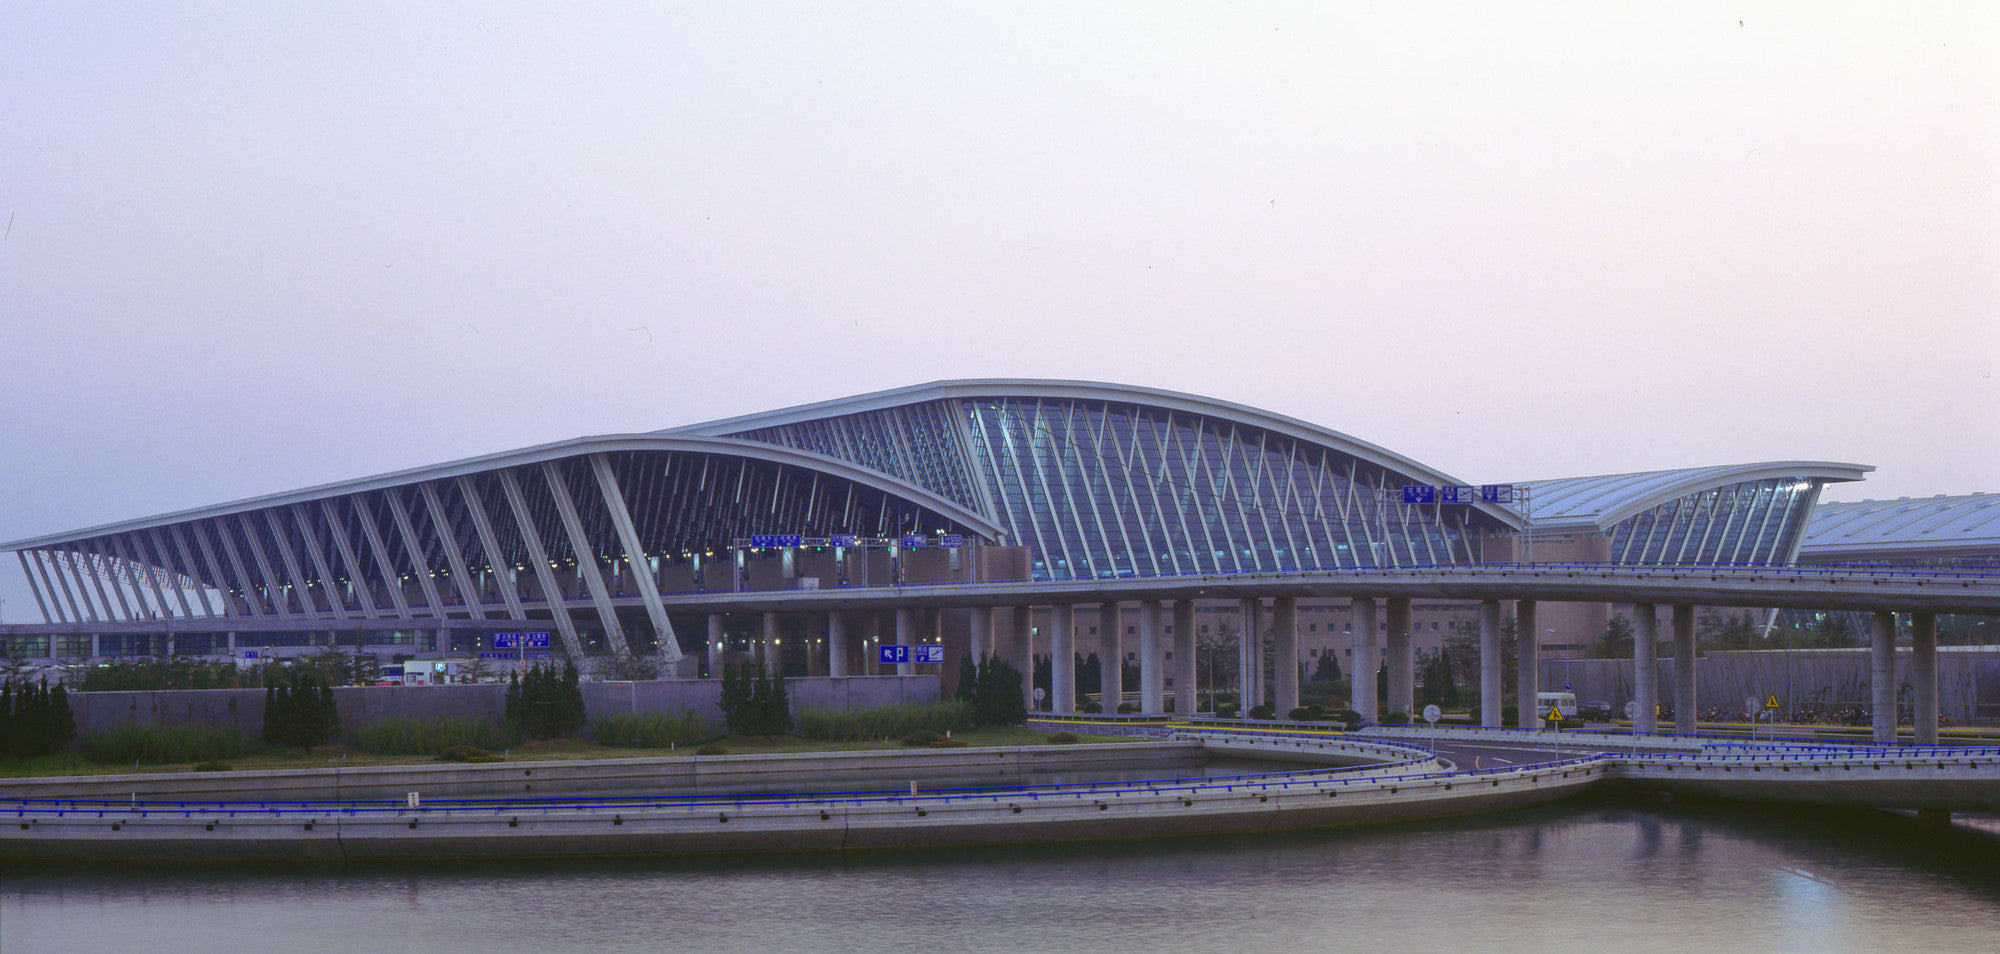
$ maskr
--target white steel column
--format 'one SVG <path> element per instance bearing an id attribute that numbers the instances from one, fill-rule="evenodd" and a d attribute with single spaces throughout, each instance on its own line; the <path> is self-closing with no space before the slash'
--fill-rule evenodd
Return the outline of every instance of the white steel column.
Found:
<path id="1" fill-rule="evenodd" d="M 1158 600 L 1148 600 L 1139 603 L 1140 712 L 1149 715 L 1163 714 L 1165 710 L 1162 649 L 1160 640 L 1162 620 L 1162 606 Z"/>
<path id="2" fill-rule="evenodd" d="M 292 594 L 298 601 L 302 611 L 307 618 L 317 619 L 321 616 L 296 555 L 280 523 L 275 509 L 265 509 L 263 513 L 265 523 L 273 538 L 273 543 L 278 549 L 281 562 L 285 569 Z M 329 601 L 330 616 L 335 619 L 344 618 L 346 613 L 334 609 Z"/>
<path id="3" fill-rule="evenodd" d="M 193 593 L 194 601 L 199 603 L 201 609 L 200 616 L 211 617 L 216 615 L 208 597 L 208 586 L 204 583 L 200 566 L 194 559 L 182 536 L 178 533 L 179 525 L 169 525 L 156 531 L 155 542 L 157 548 L 163 551 L 171 549 L 178 566 L 184 567 L 180 583 L 191 582 L 195 584 Z M 189 616 L 196 615 L 190 607 Z M 183 606 L 189 602 L 183 597 Z"/>
<path id="4" fill-rule="evenodd" d="M 1351 670 L 1351 704 L 1365 722 L 1372 724 L 1379 722 L 1381 701 L 1377 698 L 1377 674 L 1380 664 L 1377 655 L 1377 602 L 1372 598 L 1357 598 L 1350 602 Z"/>
<path id="5" fill-rule="evenodd" d="M 348 505 L 353 509 L 382 581 L 382 585 L 399 617 L 408 619 L 413 615 L 404 592 L 401 579 L 387 553 L 385 544 L 369 513 L 364 496 L 356 495 L 345 498 Z M 441 606 L 436 603 L 433 588 L 433 616 L 442 619 L 444 614 Z M 358 578 L 364 577 L 357 566 L 355 572 Z M 330 521 L 333 515 L 330 509 L 328 515 Z M 370 603 L 376 602 L 372 597 Z"/>
<path id="6" fill-rule="evenodd" d="M 1115 714 L 1123 696 L 1122 663 L 1123 658 L 1122 625 L 1118 602 L 1104 602 L 1099 607 L 1100 704 L 1104 713 Z"/>
<path id="7" fill-rule="evenodd" d="M 149 575 L 142 572 L 143 564 L 130 556 L 122 534 L 114 534 L 105 538 L 110 557 L 117 569 L 121 569 L 125 580 L 129 585 L 136 608 L 136 618 L 144 618 L 152 616 L 167 617 L 171 615 L 166 606 L 163 592 L 158 591 L 157 577 L 151 577 L 157 603 L 157 609 L 146 601 L 145 590 Z"/>
<path id="8" fill-rule="evenodd" d="M 111 597 L 115 597 L 119 614 L 123 619 L 139 619 L 113 575 L 113 568 L 109 566 L 109 557 L 93 548 L 80 551 L 91 571 L 91 582 L 96 586 L 108 613 L 113 608 Z M 107 583 L 109 593 L 107 597 Z"/>
<path id="9" fill-rule="evenodd" d="M 607 458 L 602 454 L 592 454 L 589 459 L 602 497 L 624 550 L 627 563 L 655 633 L 661 657 L 668 664 L 677 663 L 681 657 L 677 639 L 659 593 L 654 573 L 631 518 L 629 509 Z"/>
<path id="10" fill-rule="evenodd" d="M 213 585 L 222 604 L 220 616 L 239 616 L 234 595 L 230 589 L 230 577 L 216 557 L 214 550 L 209 541 L 209 534 L 202 529 L 206 521 L 195 521 L 186 525 L 186 534 L 193 537 L 203 565 L 213 580 Z M 245 598 L 245 613 L 254 617 L 261 613 Z M 178 525 L 174 528 L 176 539 L 182 538 L 181 529 Z"/>
<path id="11" fill-rule="evenodd" d="M 452 530 L 442 521 L 443 509 L 434 488 L 426 483 L 417 486 L 440 546 L 455 577 L 454 585 L 459 591 L 470 619 L 485 619 L 486 615 Z M 387 488 L 382 493 L 411 564 L 411 570 L 426 598 L 441 620 L 448 615 L 435 582 L 427 552 L 420 544 L 407 509 L 396 488 Z M 400 582 L 390 567 L 391 578 L 398 586 Z"/>
<path id="12" fill-rule="evenodd" d="M 1516 607 L 1517 675 L 1517 706 L 1516 725 L 1520 728 L 1535 728 L 1536 704 L 1539 689 L 1539 632 L 1536 619 L 1536 602 L 1531 600 L 1518 600 Z"/>
<path id="13" fill-rule="evenodd" d="M 1671 609 L 1674 683 L 1673 692 L 1675 733 L 1684 736 L 1694 736 L 1698 730 L 1698 708 L 1695 619 L 1694 606 L 1689 604 L 1674 604 Z"/>
<path id="14" fill-rule="evenodd" d="M 1938 651 L 1936 618 L 1933 613 L 1919 612 L 1911 615 L 1912 651 L 1910 673 L 1913 709 L 1913 739 L 1917 745 L 1936 745 L 1938 741 L 1939 703 L 1938 688 Z"/>
<path id="15" fill-rule="evenodd" d="M 1194 605 L 1191 600 L 1177 600 L 1173 605 L 1173 640 L 1175 660 L 1175 714 L 1181 718 L 1191 718 L 1198 710 L 1198 668 Z"/>
<path id="16" fill-rule="evenodd" d="M 323 498 L 319 501 L 321 516 L 326 522 L 335 545 L 335 553 L 339 558 L 348 578 L 348 589 L 354 593 L 360 610 L 365 618 L 379 618 L 379 609 L 373 588 L 367 585 L 363 567 L 342 522 L 338 520 L 329 499 Z M 409 618 L 406 610 L 401 614 L 402 618 Z"/>
<path id="17" fill-rule="evenodd" d="M 296 503 L 287 509 L 305 542 L 308 555 L 318 575 L 322 594 L 326 597 L 329 610 L 335 619 L 348 618 L 344 595 L 339 592 L 328 560 L 316 539 L 302 505 Z M 366 601 L 362 600 L 364 615 L 370 617 L 374 614 L 366 612 Z"/>
<path id="18" fill-rule="evenodd" d="M 166 595 L 162 580 L 167 570 L 163 561 L 149 553 L 144 532 L 135 531 L 127 534 L 120 534 L 126 550 L 135 564 L 135 571 L 149 585 L 161 618 L 170 620 L 174 616 L 172 606 Z M 183 607 L 184 614 L 191 617 L 192 613 Z"/>
<path id="19" fill-rule="evenodd" d="M 1060 714 L 1075 713 L 1075 674 L 1073 624 L 1073 607 L 1067 604 L 1050 606 L 1050 658 L 1051 666 L 1050 711 Z"/>
<path id="20" fill-rule="evenodd" d="M 270 570 L 270 560 L 263 560 L 264 547 L 256 543 L 256 536 L 242 514 L 236 514 L 236 528 L 244 533 L 244 544 L 251 544 L 250 556 L 256 556 L 254 564 L 259 572 L 255 579 L 244 568 L 244 559 L 236 547 L 236 534 L 232 534 L 225 516 L 216 517 L 216 538 L 222 539 L 222 551 L 230 560 L 230 566 L 236 569 L 236 578 L 242 581 L 245 602 L 254 606 L 262 603 L 262 609 L 282 620 L 292 619 L 292 607 L 289 600 L 278 600 L 276 577 Z M 251 616 L 262 616 L 262 612 L 252 609 Z M 264 590 L 261 597 L 257 590 L 261 583 Z"/>
<path id="21" fill-rule="evenodd" d="M 187 597 L 186 588 L 181 584 L 193 576 L 182 571 L 167 547 L 160 529 L 156 527 L 134 534 L 134 545 L 154 564 L 160 568 L 161 574 L 167 577 L 169 585 L 184 617 L 191 619 L 196 615 Z"/>
<path id="22" fill-rule="evenodd" d="M 458 477 L 456 484 L 463 504 L 472 522 L 496 589 L 500 594 L 511 619 L 521 621 L 527 619 L 519 591 L 517 571 L 501 552 L 490 517 L 476 487 L 468 477 Z M 442 502 L 433 486 L 427 483 L 420 485 L 435 528 L 444 542 L 462 595 L 475 618 L 484 618 L 483 597 L 458 548 L 443 511 Z M 552 607 L 561 602 L 545 557 L 531 557 L 536 563 L 538 578 L 543 580 L 545 601 Z M 522 539 L 537 539 L 531 553 L 539 552 L 539 540 L 524 529 Z M 556 593 L 557 599 L 547 599 L 550 592 Z M 523 516 L 517 512 L 517 521 Z"/>
<path id="23" fill-rule="evenodd" d="M 1633 733 L 1642 735 L 1656 733 L 1658 728 L 1657 695 L 1657 618 L 1654 603 L 1638 603 L 1633 605 L 1633 620 L 1634 698 L 1637 708 L 1633 724 Z"/>
<path id="24" fill-rule="evenodd" d="M 69 608 L 72 621 L 82 623 L 94 618 L 94 611 L 87 617 L 83 607 L 87 604 L 79 602 L 71 587 L 68 577 L 62 571 L 63 567 L 53 550 L 36 550 L 36 561 L 42 568 L 45 579 L 53 579 L 58 586 Z"/>
<path id="25" fill-rule="evenodd" d="M 1288 718 L 1291 710 L 1299 706 L 1298 638 L 1298 619 L 1297 600 L 1292 597 L 1279 597 L 1273 600 L 1272 615 L 1274 670 L 1274 696 L 1273 701 L 1276 717 L 1282 719 Z"/>
<path id="26" fill-rule="evenodd" d="M 577 574 L 582 577 L 598 615 L 608 644 L 615 658 L 624 659 L 631 655 L 623 630 L 611 601 L 595 551 L 581 523 L 580 518 L 562 477 L 553 462 L 543 461 L 540 468 L 571 546 L 575 561 Z"/>
<path id="27" fill-rule="evenodd" d="M 839 610 L 828 612 L 827 619 L 828 675 L 834 679 L 848 676 L 848 659 L 847 631 L 845 617 Z"/>
<path id="28" fill-rule="evenodd" d="M 1503 700 L 1502 648 L 1500 642 L 1500 605 L 1498 600 L 1484 600 L 1478 606 L 1480 672 L 1481 726 L 1502 727 Z"/>
<path id="29" fill-rule="evenodd" d="M 513 514 L 529 559 L 535 570 L 546 606 L 563 639 L 567 653 L 579 663 L 585 658 L 584 648 L 557 583 L 545 549 L 534 526 L 532 513 L 527 506 L 511 470 L 500 470 L 498 475 L 503 495 Z M 475 512 L 483 508 L 474 496 L 467 496 L 467 502 L 473 505 Z M 469 495 L 470 487 L 464 487 Z"/>
<path id="30" fill-rule="evenodd" d="M 49 602 L 44 600 L 42 588 L 30 566 L 26 550 L 20 550 L 16 552 L 22 569 L 23 575 L 28 582 L 39 611 L 45 622 L 59 622 L 57 615 L 50 612 Z"/>

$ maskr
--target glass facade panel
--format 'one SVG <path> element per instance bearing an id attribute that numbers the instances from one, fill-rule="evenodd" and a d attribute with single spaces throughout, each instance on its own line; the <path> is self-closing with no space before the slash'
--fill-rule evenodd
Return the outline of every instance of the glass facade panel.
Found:
<path id="1" fill-rule="evenodd" d="M 1467 532 L 1466 520 L 1486 520 L 1460 508 L 1378 508 L 1378 490 L 1410 481 L 1328 447 L 1231 420 L 1142 405 L 1094 400 L 996 396 L 922 403 L 743 432 L 736 436 L 834 456 L 899 476 L 990 515 L 1008 529 L 1008 541 L 1029 547 L 1032 573 L 1038 578 L 1119 577 L 1143 574 L 1450 563 L 1477 560 L 1476 532 Z"/>

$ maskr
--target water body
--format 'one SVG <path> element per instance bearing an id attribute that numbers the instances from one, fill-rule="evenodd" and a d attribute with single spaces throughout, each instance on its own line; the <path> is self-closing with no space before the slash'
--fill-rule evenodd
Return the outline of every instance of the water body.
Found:
<path id="1" fill-rule="evenodd" d="M 9 954 L 86 951 L 215 952 L 278 950 L 291 954 L 401 950 L 495 954 L 601 951 L 996 951 L 1473 951 L 1626 952 L 1993 951 L 2000 948 L 2000 823 L 1975 823 L 1936 833 L 1900 816 L 1707 805 L 1582 802 L 1455 822 L 1263 837 L 980 851 L 623 863 L 227 869 L 166 867 L 0 868 L 0 949 Z"/>

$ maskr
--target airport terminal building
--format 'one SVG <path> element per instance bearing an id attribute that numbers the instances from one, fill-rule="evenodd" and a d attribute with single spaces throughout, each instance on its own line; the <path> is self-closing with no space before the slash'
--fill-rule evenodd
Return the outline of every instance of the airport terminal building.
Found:
<path id="1" fill-rule="evenodd" d="M 1792 461 L 1502 484 L 1473 482 L 1325 427 L 1227 401 L 1149 388 L 1086 382 L 1006 379 L 938 382 L 667 430 L 583 438 L 0 544 L 17 555 L 45 622 L 0 628 L 14 654 L 69 658 L 164 652 L 219 654 L 340 642 L 422 654 L 487 650 L 492 632 L 544 627 L 570 656 L 656 654 L 692 676 L 702 656 L 726 656 L 745 624 L 670 612 L 671 594 L 964 580 L 1075 579 L 1530 561 L 1775 564 L 1799 560 L 1823 486 L 1865 477 L 1866 465 Z M 1350 622 L 1344 605 L 1303 606 L 1302 647 L 1330 649 Z M 1473 614 L 1471 605 L 1419 604 L 1413 623 L 1421 649 Z M 1544 613 L 1550 650 L 1589 629 Z M 807 646 L 822 621 L 787 622 Z"/>

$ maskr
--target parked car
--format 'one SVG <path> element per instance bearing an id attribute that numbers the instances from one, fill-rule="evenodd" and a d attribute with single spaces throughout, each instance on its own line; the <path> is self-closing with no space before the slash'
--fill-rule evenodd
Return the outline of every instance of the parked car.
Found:
<path id="1" fill-rule="evenodd" d="M 1613 712 L 1611 704 L 1607 701 L 1587 701 L 1581 704 L 1578 715 L 1582 721 L 1591 722 L 1609 722 L 1613 720 Z"/>

